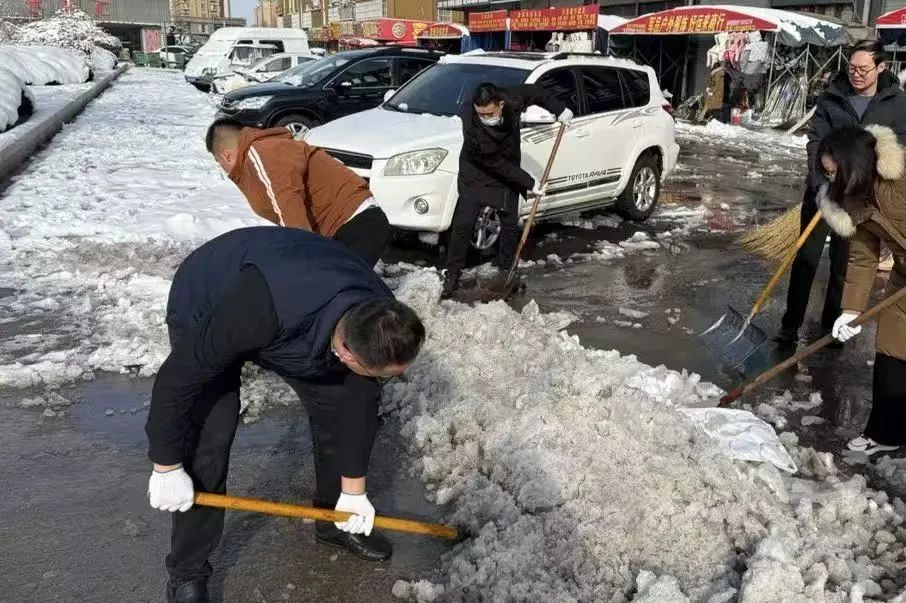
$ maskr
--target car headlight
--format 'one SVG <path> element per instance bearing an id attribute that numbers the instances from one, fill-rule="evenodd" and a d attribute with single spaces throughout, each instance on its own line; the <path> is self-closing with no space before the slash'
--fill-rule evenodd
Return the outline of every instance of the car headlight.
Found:
<path id="1" fill-rule="evenodd" d="M 390 176 L 424 175 L 432 173 L 436 170 L 448 153 L 443 149 L 430 149 L 400 154 L 393 157 L 389 160 L 384 170 L 384 176 Z"/>
<path id="2" fill-rule="evenodd" d="M 273 96 L 259 96 L 257 97 L 253 97 L 241 100 L 235 105 L 235 109 L 240 110 L 252 110 L 259 109 L 265 105 Z"/>

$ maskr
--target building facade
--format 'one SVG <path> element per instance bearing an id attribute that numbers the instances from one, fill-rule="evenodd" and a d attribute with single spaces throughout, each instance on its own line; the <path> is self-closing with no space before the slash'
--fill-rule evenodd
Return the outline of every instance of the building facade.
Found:
<path id="1" fill-rule="evenodd" d="M 242 27 L 246 25 L 245 19 L 230 17 L 230 0 L 170 0 L 171 17 L 167 22 L 167 44 L 199 45 L 204 43 L 214 31 L 223 27 Z"/>
<path id="2" fill-rule="evenodd" d="M 173 19 L 184 18 L 220 18 L 229 17 L 229 0 L 171 0 L 171 8 Z"/>
<path id="3" fill-rule="evenodd" d="M 258 0 L 258 4 L 255 8 L 255 24 L 260 27 L 282 27 L 282 19 L 278 18 L 278 10 L 279 0 Z"/>

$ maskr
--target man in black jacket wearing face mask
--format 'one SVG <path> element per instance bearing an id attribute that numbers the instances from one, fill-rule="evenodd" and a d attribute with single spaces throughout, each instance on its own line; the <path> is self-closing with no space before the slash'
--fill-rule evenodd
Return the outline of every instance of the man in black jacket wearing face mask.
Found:
<path id="1" fill-rule="evenodd" d="M 906 93 L 902 90 L 896 77 L 886 69 L 883 46 L 877 40 L 865 40 L 855 44 L 850 51 L 848 68 L 833 79 L 824 94 L 819 98 L 808 136 L 808 171 L 805 196 L 802 204 L 801 225 L 803 230 L 819 209 L 819 191 L 826 182 L 816 156 L 819 143 L 835 129 L 847 126 L 883 125 L 894 130 L 901 145 L 906 143 Z M 782 320 L 782 327 L 774 340 L 781 346 L 793 346 L 798 340 L 798 332 L 804 321 L 813 282 L 828 234 L 832 237 L 829 248 L 830 262 L 830 274 L 821 322 L 822 329 L 828 333 L 841 312 L 841 300 L 848 259 L 848 241 L 835 234 L 822 220 L 798 253 L 792 268 L 787 298 L 787 308 Z"/>
<path id="2" fill-rule="evenodd" d="M 483 83 L 476 87 L 471 102 L 464 105 L 461 115 L 463 126 L 463 145 L 460 155 L 458 182 L 459 198 L 450 229 L 443 294 L 445 298 L 452 296 L 458 285 L 461 273 L 465 266 L 472 236 L 477 218 L 485 207 L 496 209 L 500 222 L 499 248 L 495 263 L 500 272 L 490 288 L 501 287 L 514 260 L 520 234 L 518 219 L 520 196 L 540 194 L 539 185 L 532 176 L 521 168 L 521 115 L 529 106 L 537 105 L 556 115 L 559 123 L 568 124 L 574 115 L 563 102 L 549 94 L 541 86 L 525 85 L 503 90 L 491 83 Z"/>

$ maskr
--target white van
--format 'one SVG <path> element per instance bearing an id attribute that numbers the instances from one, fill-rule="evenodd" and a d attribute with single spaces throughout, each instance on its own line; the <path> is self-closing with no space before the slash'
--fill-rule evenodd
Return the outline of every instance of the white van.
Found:
<path id="1" fill-rule="evenodd" d="M 291 53 L 310 54 L 307 35 L 303 30 L 285 28 L 228 27 L 216 30 L 207 42 L 198 51 L 186 66 L 185 73 L 186 81 L 205 91 L 209 90 L 211 81 L 215 76 L 227 74 L 232 71 L 231 64 L 235 61 L 241 62 L 248 61 L 252 54 L 260 58 L 268 54 Z"/>

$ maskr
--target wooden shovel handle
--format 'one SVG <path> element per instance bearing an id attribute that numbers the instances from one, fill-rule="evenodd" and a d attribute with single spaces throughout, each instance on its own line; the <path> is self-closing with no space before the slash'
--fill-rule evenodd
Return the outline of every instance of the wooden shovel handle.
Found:
<path id="1" fill-rule="evenodd" d="M 796 241 L 795 248 L 781 263 L 778 267 L 775 273 L 754 305 L 748 319 L 749 323 L 760 311 L 762 307 L 772 293 L 782 276 L 793 262 L 799 251 L 822 218 L 822 210 L 818 211 Z"/>
<path id="2" fill-rule="evenodd" d="M 203 506 L 297 518 L 303 518 L 326 522 L 341 522 L 347 520 L 352 514 L 344 512 L 285 503 L 207 493 L 196 493 L 195 504 Z M 378 528 L 456 540 L 459 536 L 457 530 L 445 525 L 384 517 L 376 517 L 374 526 Z"/>
<path id="3" fill-rule="evenodd" d="M 728 405 L 744 395 L 759 387 L 783 371 L 811 355 L 834 341 L 834 337 L 829 334 L 816 341 L 802 351 L 761 374 L 747 385 L 737 388 L 720 399 L 718 406 L 722 407 Z M 906 287 L 904 287 L 875 306 L 859 315 L 850 325 L 855 326 L 861 325 L 873 319 L 886 309 L 906 296 Z"/>
<path id="4" fill-rule="evenodd" d="M 528 218 L 525 223 L 523 230 L 516 252 L 514 261 L 508 274 L 506 283 L 508 287 L 512 282 L 517 270 L 521 255 L 523 249 L 533 225 L 536 213 L 543 195 L 539 195 L 534 198 Z M 540 182 L 540 187 L 543 194 L 559 148 L 566 129 L 566 125 L 561 123 L 558 130 L 551 152 Z"/>

